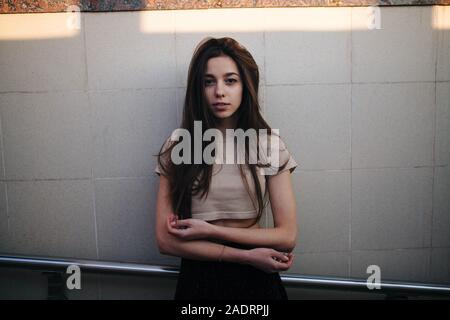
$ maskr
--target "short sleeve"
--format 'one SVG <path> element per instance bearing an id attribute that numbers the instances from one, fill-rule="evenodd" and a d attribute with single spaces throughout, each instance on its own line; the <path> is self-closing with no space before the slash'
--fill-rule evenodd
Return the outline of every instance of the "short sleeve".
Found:
<path id="1" fill-rule="evenodd" d="M 170 160 L 170 154 L 168 153 L 161 155 L 161 160 L 163 163 L 166 168 Z M 162 173 L 163 169 L 161 167 L 157 157 L 156 166 L 154 172 L 159 175 L 164 174 L 162 175 L 166 175 L 168 174 Z M 160 151 L 164 152 L 168 149 L 173 141 L 170 140 L 170 136 L 169 138 L 167 138 L 162 147 L 162 150 Z"/>
<path id="2" fill-rule="evenodd" d="M 278 175 L 283 172 L 289 170 L 291 174 L 298 165 L 298 164 L 289 151 L 287 146 L 283 140 L 280 137 L 276 136 L 271 140 L 271 143 L 278 142 L 278 159 L 271 157 L 271 160 L 266 163 L 270 163 L 270 167 L 261 168 L 261 173 L 269 176 Z M 283 164 L 286 167 L 282 168 Z"/>
<path id="3" fill-rule="evenodd" d="M 279 173 L 289 170 L 291 174 L 292 173 L 298 165 L 298 164 L 293 157 L 289 151 L 286 145 L 282 139 L 278 139 L 280 140 L 280 142 L 279 161 L 280 167 L 286 163 L 287 163 L 285 167 L 281 170 L 276 173 L 276 175 L 281 174 Z"/>

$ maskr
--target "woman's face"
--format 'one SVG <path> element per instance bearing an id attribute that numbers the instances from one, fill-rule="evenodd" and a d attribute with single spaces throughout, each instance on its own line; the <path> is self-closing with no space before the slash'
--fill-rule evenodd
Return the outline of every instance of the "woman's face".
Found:
<path id="1" fill-rule="evenodd" d="M 227 56 L 222 56 L 209 59 L 207 64 L 204 87 L 207 100 L 210 109 L 215 116 L 228 122 L 230 118 L 237 110 L 240 106 L 242 99 L 243 85 L 240 76 L 238 68 L 234 60 Z"/>

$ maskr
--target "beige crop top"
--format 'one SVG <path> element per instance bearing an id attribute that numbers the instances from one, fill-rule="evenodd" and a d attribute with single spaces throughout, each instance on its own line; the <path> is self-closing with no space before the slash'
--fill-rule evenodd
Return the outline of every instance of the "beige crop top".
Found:
<path id="1" fill-rule="evenodd" d="M 249 187 L 250 195 L 240 174 L 239 165 L 226 163 L 220 164 L 213 163 L 213 169 L 209 192 L 207 197 L 201 198 L 201 193 L 192 197 L 192 205 L 191 209 L 193 218 L 199 219 L 207 221 L 222 219 L 248 219 L 257 217 L 256 200 L 254 205 L 250 194 L 253 194 L 253 200 L 256 196 L 254 184 L 250 169 L 245 165 L 244 171 Z M 282 166 L 286 161 L 288 162 L 285 168 L 277 174 L 287 170 L 293 171 L 298 165 L 289 152 L 280 138 L 279 149 L 279 166 Z M 265 176 L 261 170 L 257 170 L 263 196 L 265 191 Z M 161 174 L 161 169 L 158 162 L 154 171 L 159 175 Z M 163 150 L 166 150 L 170 141 L 170 136 L 164 143 Z"/>

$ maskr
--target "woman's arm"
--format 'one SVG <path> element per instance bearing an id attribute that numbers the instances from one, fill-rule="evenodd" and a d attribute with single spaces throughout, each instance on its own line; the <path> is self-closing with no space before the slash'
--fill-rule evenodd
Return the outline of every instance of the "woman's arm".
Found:
<path id="1" fill-rule="evenodd" d="M 290 172 L 287 170 L 275 176 L 270 176 L 268 184 L 271 205 L 274 221 L 274 228 L 242 228 L 226 227 L 210 224 L 197 219 L 191 219 L 179 220 L 169 226 L 169 232 L 173 235 L 179 238 L 190 239 L 213 238 L 218 239 L 261 247 L 269 247 L 281 251 L 291 252 L 294 248 L 296 243 L 297 230 L 296 213 L 296 203 L 292 185 Z"/>
<path id="2" fill-rule="evenodd" d="M 218 260 L 252 265 L 267 272 L 287 271 L 291 265 L 293 260 L 292 254 L 287 256 L 270 248 L 260 248 L 249 250 L 238 249 L 203 240 L 198 240 L 188 241 L 174 236 L 169 233 L 170 217 L 172 213 L 170 201 L 169 184 L 167 178 L 161 174 L 158 194 L 157 196 L 156 235 L 158 247 L 161 253 L 174 256 L 199 260 Z"/>
<path id="3" fill-rule="evenodd" d="M 284 254 L 273 249 L 267 248 L 258 248 L 247 250 L 239 249 L 203 240 L 181 240 L 173 236 L 171 240 L 169 236 L 164 242 L 158 241 L 160 253 L 197 260 L 203 260 L 224 261 L 251 265 L 266 272 L 270 273 L 283 271 L 287 271 L 291 266 L 294 258 L 293 254 Z"/>

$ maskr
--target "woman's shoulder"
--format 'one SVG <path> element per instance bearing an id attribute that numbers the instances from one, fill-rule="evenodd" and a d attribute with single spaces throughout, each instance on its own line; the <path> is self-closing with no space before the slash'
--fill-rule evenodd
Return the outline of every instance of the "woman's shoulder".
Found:
<path id="1" fill-rule="evenodd" d="M 170 164 L 171 160 L 171 157 L 170 152 L 166 152 L 176 141 L 172 139 L 172 136 L 168 136 L 164 141 L 161 147 L 160 146 L 160 151 L 157 155 L 157 161 L 156 166 L 154 170 L 158 175 L 163 174 L 163 175 L 167 175 L 167 169 Z"/>
<path id="2" fill-rule="evenodd" d="M 167 150 L 170 146 L 176 143 L 178 141 L 171 135 L 167 136 L 163 142 L 162 147 L 162 151 L 163 151 Z"/>
<path id="3" fill-rule="evenodd" d="M 271 166 L 264 170 L 266 175 L 277 175 L 284 171 L 288 170 L 292 173 L 298 165 L 292 154 L 289 149 L 288 145 L 285 141 L 285 139 L 278 134 L 271 134 L 269 139 L 270 143 L 270 151 L 269 155 L 266 159 Z"/>

